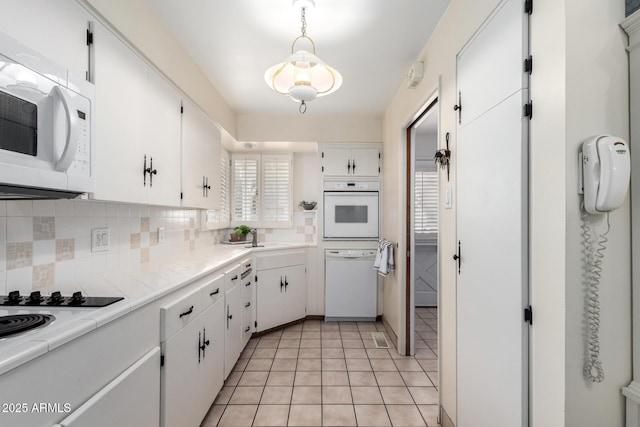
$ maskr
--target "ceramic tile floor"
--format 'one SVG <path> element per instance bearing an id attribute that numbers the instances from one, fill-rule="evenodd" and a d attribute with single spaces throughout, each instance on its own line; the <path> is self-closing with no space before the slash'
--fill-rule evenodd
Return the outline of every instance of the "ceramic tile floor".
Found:
<path id="1" fill-rule="evenodd" d="M 437 426 L 438 399 L 437 326 L 437 308 L 416 308 L 416 357 L 400 356 L 395 349 L 377 349 L 371 335 L 371 331 L 383 331 L 392 347 L 391 341 L 382 323 L 306 321 L 252 340 L 248 344 L 200 427 L 229 426 L 237 427 L 246 426 Z"/>

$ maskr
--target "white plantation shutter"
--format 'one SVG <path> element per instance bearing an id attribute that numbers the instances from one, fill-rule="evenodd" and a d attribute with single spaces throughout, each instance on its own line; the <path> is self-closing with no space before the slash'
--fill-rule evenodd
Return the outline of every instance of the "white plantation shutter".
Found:
<path id="1" fill-rule="evenodd" d="M 243 222 L 255 222 L 259 220 L 258 211 L 258 188 L 259 156 L 234 156 L 232 160 L 233 174 L 234 201 L 233 206 L 233 220 Z"/>
<path id="2" fill-rule="evenodd" d="M 415 220 L 414 231 L 417 233 L 438 233 L 438 175 L 436 170 L 417 168 L 415 172 L 415 191 L 414 196 Z"/>
<path id="3" fill-rule="evenodd" d="M 230 190 L 229 186 L 230 182 L 229 177 L 229 157 L 227 153 L 223 150 L 220 160 L 220 221 L 224 224 L 228 224 L 230 217 L 229 213 L 230 199 L 229 194 Z"/>
<path id="4" fill-rule="evenodd" d="M 292 199 L 291 195 L 292 179 L 292 163 L 291 156 L 287 155 L 263 155 L 262 158 L 262 218 L 263 224 L 274 225 L 273 223 L 290 224 L 292 216 Z"/>

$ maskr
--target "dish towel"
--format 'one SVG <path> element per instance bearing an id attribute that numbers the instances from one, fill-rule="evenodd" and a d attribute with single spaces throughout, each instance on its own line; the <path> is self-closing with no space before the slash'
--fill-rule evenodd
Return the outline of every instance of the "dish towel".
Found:
<path id="1" fill-rule="evenodd" d="M 393 243 L 383 239 L 379 241 L 379 245 L 374 263 L 374 268 L 378 270 L 378 274 L 385 276 L 389 274 L 389 272 L 394 270 L 395 266 L 393 254 Z"/>

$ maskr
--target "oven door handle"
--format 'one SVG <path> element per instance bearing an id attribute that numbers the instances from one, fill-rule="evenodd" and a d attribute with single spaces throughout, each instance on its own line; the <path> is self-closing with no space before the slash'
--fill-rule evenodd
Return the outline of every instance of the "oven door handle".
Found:
<path id="1" fill-rule="evenodd" d="M 60 100 L 65 112 L 67 129 L 65 146 L 62 154 L 55 164 L 55 169 L 61 171 L 67 171 L 75 159 L 77 154 L 79 133 L 78 118 L 72 113 L 71 108 L 72 102 L 66 90 L 57 85 L 52 88 L 51 94 L 52 98 Z"/>

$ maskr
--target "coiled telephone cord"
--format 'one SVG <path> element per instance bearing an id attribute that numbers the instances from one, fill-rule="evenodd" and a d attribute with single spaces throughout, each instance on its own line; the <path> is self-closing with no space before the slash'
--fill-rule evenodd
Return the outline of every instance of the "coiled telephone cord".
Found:
<path id="1" fill-rule="evenodd" d="M 584 376 L 592 382 L 602 382 L 605 376 L 600 357 L 599 333 L 600 327 L 600 312 L 599 291 L 604 253 L 608 240 L 606 236 L 610 231 L 609 214 L 606 214 L 607 228 L 605 234 L 597 235 L 587 213 L 582 209 L 582 229 L 585 276 L 585 281 L 587 292 L 585 303 L 586 309 L 587 331 L 586 361 L 584 367 Z"/>

